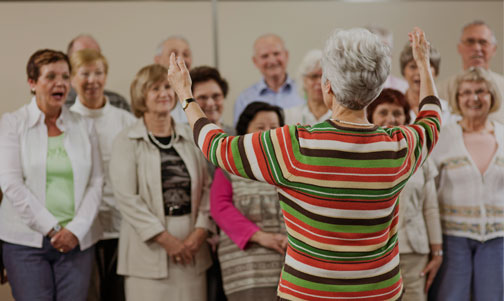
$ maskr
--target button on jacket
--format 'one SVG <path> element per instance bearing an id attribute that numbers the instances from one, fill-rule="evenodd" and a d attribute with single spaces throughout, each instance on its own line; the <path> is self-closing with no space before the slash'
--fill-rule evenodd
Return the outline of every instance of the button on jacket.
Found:
<path id="1" fill-rule="evenodd" d="M 44 237 L 58 222 L 45 206 L 46 188 L 46 167 L 48 136 L 47 129 L 44 121 L 45 115 L 38 107 L 34 97 L 29 104 L 12 113 L 5 114 L 0 121 L 0 184 L 4 194 L 4 199 L 0 206 L 0 239 L 11 243 L 41 248 Z M 57 127 L 64 133 L 64 145 L 72 166 L 74 183 L 75 214 L 73 219 L 66 227 L 78 238 L 81 250 L 91 247 L 101 236 L 101 228 L 96 218 L 101 199 L 103 180 L 101 161 L 96 133 L 91 120 L 83 118 L 69 111 L 64 106 L 61 113 L 56 122 Z"/>
<path id="2" fill-rule="evenodd" d="M 118 274 L 132 276 L 158 279 L 169 277 L 168 256 L 164 248 L 153 240 L 155 236 L 166 230 L 171 230 L 166 228 L 161 176 L 161 161 L 159 149 L 150 142 L 143 118 L 140 118 L 135 124 L 124 130 L 114 140 L 110 165 L 110 171 L 115 197 L 123 218 L 120 231 L 118 263 Z M 209 196 L 210 178 L 207 171 L 207 164 L 202 154 L 192 140 L 192 132 L 188 125 L 174 124 L 176 135 L 173 142 L 173 146 L 186 166 L 191 178 L 191 216 L 193 229 L 197 227 L 206 229 L 214 232 L 214 223 L 210 220 L 209 207 Z M 199 272 L 205 271 L 211 264 L 208 246 L 204 243 L 195 258 L 195 263 Z"/>

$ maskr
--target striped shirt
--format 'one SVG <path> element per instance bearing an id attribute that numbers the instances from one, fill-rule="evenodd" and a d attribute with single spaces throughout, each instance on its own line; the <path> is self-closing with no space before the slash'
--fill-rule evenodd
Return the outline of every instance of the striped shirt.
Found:
<path id="1" fill-rule="evenodd" d="M 227 171 L 240 176 L 269 183 L 278 187 L 280 201 L 288 234 L 288 249 L 278 288 L 278 296 L 283 300 L 397 300 L 402 294 L 402 282 L 399 269 L 399 256 L 397 240 L 398 210 L 398 197 L 407 180 L 429 155 L 438 139 L 440 124 L 440 108 L 438 99 L 432 96 L 424 99 L 420 105 L 421 109 L 413 125 L 384 129 L 376 126 L 372 128 L 351 128 L 339 126 L 329 120 L 311 127 L 303 126 L 287 126 L 264 132 L 233 137 L 226 134 L 206 118 L 199 119 L 194 126 L 195 141 L 209 160 Z"/>

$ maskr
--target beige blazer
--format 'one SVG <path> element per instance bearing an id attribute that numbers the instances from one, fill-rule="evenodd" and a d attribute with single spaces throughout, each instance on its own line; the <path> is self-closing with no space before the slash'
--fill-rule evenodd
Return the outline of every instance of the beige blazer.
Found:
<path id="1" fill-rule="evenodd" d="M 119 237 L 118 274 L 132 276 L 157 279 L 169 277 L 169 265 L 167 252 L 159 245 L 152 238 L 166 229 L 161 180 L 161 163 L 159 150 L 149 140 L 143 117 L 136 123 L 122 131 L 114 140 L 110 165 L 110 174 L 115 197 L 123 218 Z M 214 223 L 210 219 L 209 208 L 209 192 L 210 178 L 207 172 L 207 164 L 201 152 L 193 142 L 191 129 L 186 124 L 174 124 L 176 136 L 173 146 L 185 163 L 191 178 L 191 200 L 192 208 L 191 217 L 194 227 L 204 228 L 215 233 Z M 198 272 L 204 272 L 211 264 L 211 260 L 208 247 L 205 242 L 194 259 Z"/>

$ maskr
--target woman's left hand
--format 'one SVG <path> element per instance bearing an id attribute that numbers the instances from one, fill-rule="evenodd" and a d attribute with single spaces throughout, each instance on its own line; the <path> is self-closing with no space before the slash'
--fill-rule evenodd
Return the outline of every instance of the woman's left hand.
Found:
<path id="1" fill-rule="evenodd" d="M 429 289 L 432 284 L 435 277 L 442 263 L 443 259 L 443 257 L 434 255 L 423 270 L 421 274 L 421 276 L 423 276 L 427 275 L 427 277 L 424 291 L 427 293 Z"/>
<path id="2" fill-rule="evenodd" d="M 72 250 L 77 246 L 79 242 L 77 238 L 72 232 L 65 228 L 63 228 L 63 229 L 56 233 L 51 239 L 51 245 L 60 252 L 64 253 L 68 252 Z"/>
<path id="3" fill-rule="evenodd" d="M 180 56 L 176 59 L 174 52 L 170 56 L 170 63 L 168 71 L 168 79 L 170 84 L 177 94 L 180 101 L 190 98 L 192 98 L 192 92 L 191 87 L 192 81 L 188 70 L 182 57 Z"/>
<path id="4" fill-rule="evenodd" d="M 201 246 L 205 241 L 208 235 L 207 230 L 202 228 L 196 228 L 184 241 L 184 245 L 189 249 L 193 256 L 195 255 Z"/>

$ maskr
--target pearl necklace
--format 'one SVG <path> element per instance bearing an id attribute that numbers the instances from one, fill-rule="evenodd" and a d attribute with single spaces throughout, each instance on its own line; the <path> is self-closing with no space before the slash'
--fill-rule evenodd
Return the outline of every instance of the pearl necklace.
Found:
<path id="1" fill-rule="evenodd" d="M 330 120 L 335 121 L 339 123 L 350 125 L 357 126 L 369 127 L 373 127 L 375 126 L 374 124 L 364 123 L 357 123 L 346 121 L 340 120 L 335 118 L 331 118 Z"/>
<path id="2" fill-rule="evenodd" d="M 158 140 L 155 137 L 152 133 L 152 132 L 149 131 L 148 134 L 151 139 L 154 143 L 155 145 L 162 149 L 168 149 L 172 148 L 174 138 L 173 131 L 172 132 L 171 138 L 169 143 L 167 144 L 163 144 Z"/>

